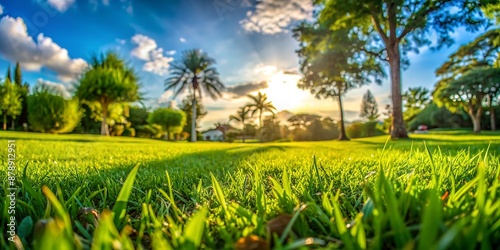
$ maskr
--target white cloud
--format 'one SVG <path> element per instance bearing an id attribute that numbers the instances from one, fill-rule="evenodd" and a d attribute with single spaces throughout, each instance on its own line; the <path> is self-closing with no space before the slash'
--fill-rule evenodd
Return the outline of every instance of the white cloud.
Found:
<path id="1" fill-rule="evenodd" d="M 259 64 L 255 67 L 254 72 L 257 74 L 271 75 L 277 71 L 277 69 L 276 67 L 272 65 L 267 65 Z"/>
<path id="2" fill-rule="evenodd" d="M 166 54 L 169 55 L 173 55 L 177 52 L 174 50 L 169 50 L 171 51 L 167 51 Z"/>
<path id="3" fill-rule="evenodd" d="M 80 58 L 74 59 L 70 58 L 67 50 L 61 47 L 50 38 L 43 35 L 39 34 L 36 41 L 32 37 L 28 35 L 27 28 L 22 18 L 13 18 L 9 16 L 5 16 L 0 21 L 0 55 L 11 61 L 18 61 L 26 70 L 37 71 L 45 67 L 57 73 L 60 80 L 67 82 L 75 79 L 87 64 L 84 60 Z"/>
<path id="4" fill-rule="evenodd" d="M 148 62 L 144 63 L 143 69 L 144 71 L 151 72 L 159 75 L 163 75 L 167 74 L 170 64 L 174 59 L 171 57 L 165 57 L 163 48 L 158 48 L 157 43 L 152 39 L 144 35 L 139 34 L 132 36 L 132 43 L 138 45 L 138 46 L 131 51 L 132 56 Z M 172 51 L 168 51 L 167 53 L 169 56 Z"/>
<path id="5" fill-rule="evenodd" d="M 178 108 L 177 103 L 175 99 L 172 99 L 174 92 L 170 90 L 168 90 L 163 93 L 158 100 L 158 106 L 161 107 L 167 107 L 171 108 L 176 109 Z"/>
<path id="6" fill-rule="evenodd" d="M 138 34 L 137 34 L 133 36 L 131 40 L 133 44 L 137 44 L 138 46 L 131 51 L 132 56 L 134 56 L 142 60 L 150 60 L 150 54 L 153 50 L 157 48 L 157 46 L 156 42 L 152 39 L 144 35 Z"/>
<path id="7" fill-rule="evenodd" d="M 185 43 L 186 41 L 186 39 L 182 37 L 180 37 L 179 40 L 180 42 Z"/>
<path id="8" fill-rule="evenodd" d="M 2 15 L 4 11 L 4 9 L 2 5 L 0 5 L 0 15 Z"/>
<path id="9" fill-rule="evenodd" d="M 47 3 L 54 8 L 61 12 L 65 12 L 74 2 L 74 0 L 48 0 Z"/>
<path id="10" fill-rule="evenodd" d="M 37 80 L 37 84 L 40 85 L 44 86 L 57 93 L 58 93 L 65 98 L 70 98 L 71 96 L 71 94 L 69 92 L 70 87 L 67 86 L 61 83 L 57 83 L 39 78 Z"/>
<path id="11" fill-rule="evenodd" d="M 274 34 L 282 32 L 293 22 L 312 18 L 313 6 L 311 0 L 263 0 L 256 5 L 256 10 L 247 12 L 247 17 L 239 22 L 245 30 L 252 32 L 258 32 L 266 34 Z"/>

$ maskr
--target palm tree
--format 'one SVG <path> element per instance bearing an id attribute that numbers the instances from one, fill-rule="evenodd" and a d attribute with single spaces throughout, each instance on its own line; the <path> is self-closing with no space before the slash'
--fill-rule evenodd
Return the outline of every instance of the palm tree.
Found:
<path id="1" fill-rule="evenodd" d="M 255 96 L 249 95 L 247 96 L 251 99 L 253 103 L 247 105 L 250 109 L 252 113 L 251 114 L 252 118 L 256 112 L 259 111 L 259 120 L 260 128 L 262 128 L 262 116 L 264 112 L 271 112 L 273 115 L 276 110 L 271 101 L 268 101 L 267 95 L 265 93 L 263 94 L 259 91 L 257 95 Z"/>
<path id="2" fill-rule="evenodd" d="M 202 95 L 202 89 L 214 100 L 221 96 L 221 91 L 223 91 L 224 87 L 219 78 L 219 74 L 214 65 L 216 63 L 214 59 L 210 58 L 207 54 L 199 49 L 194 49 L 183 52 L 182 58 L 179 61 L 175 61 L 172 66 L 171 76 L 165 80 L 165 90 L 175 89 L 174 98 L 187 88 L 192 93 L 192 106 L 193 111 L 192 120 L 191 141 L 196 142 L 196 92 L 201 100 Z"/>
<path id="3" fill-rule="evenodd" d="M 246 125 L 245 121 L 249 118 L 250 108 L 247 106 L 243 106 L 237 111 L 236 115 L 231 115 L 229 119 L 229 121 L 233 121 L 234 120 L 243 124 L 243 128 L 242 133 L 243 138 L 242 139 L 243 143 L 245 142 L 246 130 Z"/>
<path id="4" fill-rule="evenodd" d="M 141 99 L 141 94 L 139 91 L 138 77 L 131 67 L 130 67 L 114 52 L 111 51 L 104 54 L 98 55 L 94 55 L 91 59 L 88 67 L 80 79 L 76 86 L 76 95 L 80 100 L 84 100 L 90 102 L 96 102 L 100 104 L 102 112 L 101 135 L 109 135 L 109 130 L 107 122 L 107 118 L 109 114 L 109 108 L 111 104 L 116 103 L 134 102 Z"/>

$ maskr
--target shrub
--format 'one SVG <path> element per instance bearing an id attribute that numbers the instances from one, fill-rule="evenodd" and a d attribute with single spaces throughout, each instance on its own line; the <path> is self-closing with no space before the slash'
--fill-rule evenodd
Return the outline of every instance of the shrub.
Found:
<path id="1" fill-rule="evenodd" d="M 369 121 L 371 122 L 355 122 L 346 127 L 346 132 L 349 138 L 359 138 L 375 136 L 386 134 L 379 128 L 381 127 L 377 126 L 378 122 L 374 121 Z"/>
<path id="2" fill-rule="evenodd" d="M 79 123 L 82 116 L 82 112 L 77 99 L 67 100 L 59 95 L 51 93 L 46 90 L 41 90 L 36 92 L 28 97 L 28 121 L 31 127 L 34 131 L 54 133 L 71 133 Z"/>

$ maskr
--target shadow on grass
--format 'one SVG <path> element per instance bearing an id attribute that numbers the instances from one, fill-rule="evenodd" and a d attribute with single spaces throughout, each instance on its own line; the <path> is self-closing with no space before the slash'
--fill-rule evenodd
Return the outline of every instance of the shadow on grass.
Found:
<path id="1" fill-rule="evenodd" d="M 274 150 L 283 152 L 288 148 L 292 148 L 292 146 L 263 145 L 265 146 L 242 146 L 223 149 L 201 151 L 186 153 L 170 158 L 160 158 L 156 160 L 110 166 L 104 168 L 94 167 L 82 176 L 77 173 L 64 176 L 55 176 L 49 173 L 43 177 L 30 175 L 30 171 L 37 163 L 31 162 L 27 171 L 29 180 L 34 186 L 35 190 L 40 190 L 42 185 L 47 185 L 51 190 L 56 190 L 56 183 L 64 190 L 71 192 L 75 191 L 77 187 L 87 187 L 95 191 L 106 187 L 109 197 L 113 200 L 117 196 L 123 182 L 130 171 L 137 163 L 141 165 L 135 182 L 134 188 L 144 191 L 151 189 L 154 190 L 160 189 L 167 190 L 167 183 L 166 170 L 169 173 L 172 183 L 173 188 L 177 196 L 186 198 L 192 196 L 192 192 L 201 180 L 204 186 L 211 184 L 211 178 L 210 174 L 212 174 L 224 185 L 224 181 L 233 176 L 236 170 L 248 167 L 241 162 L 258 154 Z M 100 202 L 98 198 L 94 197 L 92 202 Z M 65 196 L 70 196 L 72 193 L 66 193 Z M 180 193 L 179 189 L 188 193 Z"/>

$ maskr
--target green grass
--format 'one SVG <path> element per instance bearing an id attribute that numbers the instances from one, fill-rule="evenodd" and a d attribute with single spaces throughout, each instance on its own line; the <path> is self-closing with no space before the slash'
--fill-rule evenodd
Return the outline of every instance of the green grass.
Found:
<path id="1" fill-rule="evenodd" d="M 124 248 L 189 249 L 197 248 L 216 249 L 254 246 L 266 246 L 277 249 L 313 248 L 372 249 L 494 249 L 500 245 L 500 205 L 499 194 L 500 134 L 490 133 L 475 135 L 463 131 L 455 132 L 435 131 L 429 134 L 412 135 L 412 140 L 387 141 L 387 137 L 364 138 L 345 142 L 293 142 L 258 144 L 203 142 L 198 143 L 172 142 L 122 137 L 114 138 L 86 135 L 51 135 L 30 133 L 0 132 L 0 140 L 6 149 L 8 140 L 16 139 L 17 171 L 17 200 L 18 244 L 27 249 L 73 248 L 80 249 L 112 249 L 117 246 Z M 7 203 L 2 203 L 2 245 L 16 247 L 7 241 Z M 1 150 L 1 159 L 7 159 L 7 150 Z M 2 169 L 7 169 L 7 160 L 2 160 Z M 7 173 L 2 170 L 0 177 L 5 180 Z M 5 181 L 1 192 L 7 193 Z"/>

